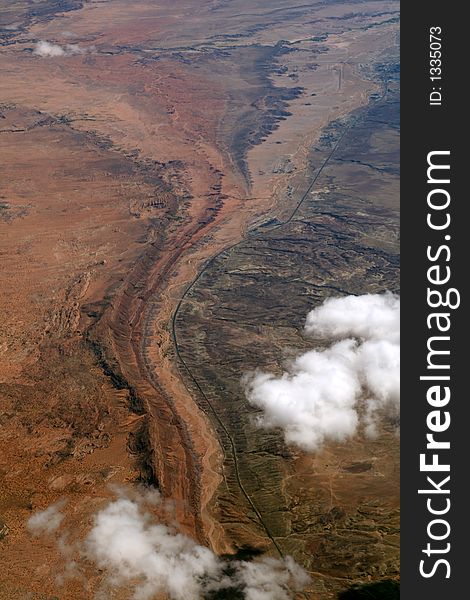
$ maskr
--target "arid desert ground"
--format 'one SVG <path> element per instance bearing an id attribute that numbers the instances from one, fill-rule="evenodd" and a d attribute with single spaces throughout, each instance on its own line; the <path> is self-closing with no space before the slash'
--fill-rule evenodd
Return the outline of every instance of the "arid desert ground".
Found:
<path id="1" fill-rule="evenodd" d="M 0 0 L 0 242 L 1 264 L 0 325 L 0 599 L 77 600 L 134 598 L 135 582 L 129 580 L 103 592 L 104 571 L 88 559 L 74 559 L 74 573 L 66 550 L 80 545 L 95 515 L 115 494 L 115 488 L 156 487 L 173 509 L 157 518 L 171 520 L 181 532 L 219 555 L 292 556 L 311 578 L 292 598 L 331 599 L 355 585 L 399 578 L 399 447 L 395 419 L 383 418 L 374 438 L 359 433 L 348 441 L 328 441 L 319 452 L 306 452 L 286 442 L 280 431 L 256 426 L 257 409 L 248 403 L 241 378 L 256 368 L 281 374 L 285 363 L 313 344 L 302 331 L 307 313 L 328 297 L 399 291 L 398 180 L 399 160 L 398 2 L 394 1 L 190 0 Z M 27 527 L 29 517 L 64 499 L 59 530 L 35 537 Z"/>

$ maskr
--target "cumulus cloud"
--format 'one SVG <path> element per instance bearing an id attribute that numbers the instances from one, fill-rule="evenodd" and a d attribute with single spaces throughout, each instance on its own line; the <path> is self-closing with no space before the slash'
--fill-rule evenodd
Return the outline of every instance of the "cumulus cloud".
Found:
<path id="1" fill-rule="evenodd" d="M 143 580 L 136 589 L 135 597 L 140 599 L 151 598 L 159 592 L 167 592 L 173 600 L 183 600 L 198 597 L 203 577 L 216 577 L 220 568 L 217 557 L 208 549 L 198 545 L 190 538 L 172 530 L 166 525 L 153 523 L 148 513 L 142 512 L 139 504 L 127 498 L 120 498 L 110 504 L 96 515 L 94 525 L 86 541 L 87 556 L 95 561 L 98 567 L 108 570 L 118 584 L 136 578 Z"/>
<path id="2" fill-rule="evenodd" d="M 292 596 L 292 588 L 299 590 L 308 584 L 309 578 L 305 572 L 290 556 L 283 560 L 267 557 L 258 561 L 248 562 L 246 561 L 237 563 L 236 577 L 244 593 L 245 600 L 289 600 Z"/>
<path id="3" fill-rule="evenodd" d="M 54 533 L 60 526 L 64 517 L 60 511 L 65 505 L 65 500 L 60 500 L 60 501 L 50 506 L 45 510 L 35 513 L 28 521 L 27 525 L 29 530 L 36 536 Z"/>
<path id="4" fill-rule="evenodd" d="M 43 57 L 56 57 L 65 55 L 65 51 L 60 45 L 50 43 L 46 41 L 39 41 L 36 45 L 34 50 L 34 54 Z"/>
<path id="5" fill-rule="evenodd" d="M 329 298 L 320 306 L 311 311 L 307 316 L 305 329 L 308 333 L 323 337 L 340 338 L 351 336 L 362 339 L 387 339 L 392 341 L 399 342 L 400 334 L 400 300 L 397 295 L 389 293 L 383 294 L 369 294 L 358 296 L 349 296 L 337 298 Z"/>
<path id="6" fill-rule="evenodd" d="M 244 383 L 248 400 L 264 412 L 257 420 L 260 425 L 268 428 L 279 427 L 283 429 L 286 441 L 309 451 L 316 451 L 326 440 L 343 441 L 355 435 L 361 422 L 367 434 L 375 435 L 378 415 L 385 411 L 398 415 L 400 394 L 400 300 L 398 296 L 387 293 L 329 299 L 308 314 L 305 328 L 306 332 L 330 346 L 309 351 L 295 359 L 281 377 L 259 372 L 245 376 Z"/>
<path id="7" fill-rule="evenodd" d="M 76 550 L 79 556 L 105 573 L 104 589 L 122 587 L 132 590 L 135 600 L 150 600 L 162 594 L 171 600 L 197 600 L 222 590 L 236 589 L 248 600 L 288 600 L 294 597 L 294 590 L 306 585 L 309 579 L 304 570 L 289 556 L 284 560 L 266 557 L 250 561 L 228 561 L 220 558 L 209 549 L 196 543 L 193 539 L 179 532 L 177 528 L 158 521 L 150 509 L 165 506 L 155 492 L 126 492 L 119 490 L 117 498 L 95 514 L 92 526 L 84 541 Z M 80 576 L 79 561 L 74 561 L 70 574 L 75 577 Z M 71 561 L 70 546 L 66 557 Z"/>
<path id="8" fill-rule="evenodd" d="M 68 44 L 64 46 L 45 41 L 38 41 L 35 46 L 33 53 L 41 57 L 54 57 L 69 56 L 79 54 L 84 54 L 88 52 L 88 49 L 82 48 L 78 45 L 74 44 Z"/>

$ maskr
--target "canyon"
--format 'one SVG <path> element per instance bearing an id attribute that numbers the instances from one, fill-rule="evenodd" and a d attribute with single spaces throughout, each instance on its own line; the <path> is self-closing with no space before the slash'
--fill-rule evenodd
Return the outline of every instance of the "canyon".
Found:
<path id="1" fill-rule="evenodd" d="M 255 368 L 283 369 L 281 364 L 308 346 L 302 330 L 307 312 L 329 296 L 399 290 L 398 202 L 399 158 L 398 2 L 392 1 L 279 1 L 173 0 L 40 1 L 34 2 L 0 0 L 0 156 L 0 244 L 2 259 L 2 292 L 0 296 L 0 526 L 0 543 L 5 556 L 0 597 L 39 600 L 93 598 L 103 575 L 85 564 L 86 585 L 77 577 L 57 581 L 64 558 L 50 539 L 32 539 L 25 525 L 30 515 L 66 496 L 69 541 L 79 540 L 97 508 L 113 495 L 110 486 L 155 485 L 172 504 L 182 531 L 220 555 L 254 551 L 274 556 L 292 555 L 311 575 L 312 583 L 299 598 L 332 599 L 351 585 L 398 577 L 399 496 L 397 423 L 385 421 L 378 437 L 328 445 L 320 455 L 308 455 L 285 445 L 279 432 L 256 428 L 241 383 L 242 375 Z M 130 597 L 123 589 L 115 597 Z"/>

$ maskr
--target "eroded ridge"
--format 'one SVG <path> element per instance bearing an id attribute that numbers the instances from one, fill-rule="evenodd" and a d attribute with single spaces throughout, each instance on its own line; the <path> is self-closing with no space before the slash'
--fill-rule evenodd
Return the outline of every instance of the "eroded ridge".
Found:
<path id="1" fill-rule="evenodd" d="M 7 285 L 1 298 L 2 355 L 1 380 L 3 423 L 0 466 L 5 490 L 0 500 L 0 518 L 8 527 L 8 561 L 2 593 L 10 597 L 58 595 L 55 575 L 63 561 L 56 549 L 40 540 L 31 540 L 24 526 L 30 513 L 67 495 L 67 518 L 77 540 L 83 534 L 83 525 L 110 494 L 108 484 L 155 483 L 175 504 L 175 514 L 185 531 L 222 554 L 248 544 L 271 552 L 292 553 L 292 545 L 309 546 L 302 532 L 309 517 L 299 512 L 295 535 L 279 527 L 279 504 L 266 505 L 245 474 L 259 467 L 257 455 L 231 431 L 233 418 L 216 406 L 215 379 L 227 376 L 222 364 L 208 386 L 206 379 L 215 356 L 205 350 L 209 339 L 219 360 L 226 350 L 225 332 L 203 323 L 208 313 L 217 322 L 220 308 L 230 313 L 227 297 L 222 308 L 211 278 L 223 272 L 229 289 L 237 272 L 244 273 L 240 252 L 251 265 L 254 244 L 267 245 L 269 256 L 283 254 L 263 234 L 286 235 L 295 251 L 304 244 L 298 237 L 306 205 L 343 176 L 354 178 L 353 169 L 384 170 L 368 157 L 353 158 L 336 153 L 358 110 L 382 96 L 394 65 L 391 57 L 397 31 L 397 2 L 387 2 L 335 3 L 254 2 L 191 2 L 135 3 L 115 0 L 108 2 L 16 4 L 2 14 L 0 145 L 3 159 L 0 222 Z M 284 463 L 268 469 L 267 499 L 290 497 L 288 482 L 300 482 L 302 459 L 280 449 Z M 331 236 L 351 236 L 340 209 L 332 211 L 326 199 L 314 235 L 331 226 Z M 260 314 L 255 312 L 243 321 L 247 340 L 259 344 L 265 332 L 252 329 Z M 63 600 L 84 596 L 81 582 L 70 580 L 59 590 Z M 101 581 L 91 565 L 86 574 L 90 599 Z M 374 268 L 390 273 L 388 249 Z M 292 285 L 288 263 L 281 269 L 283 285 Z M 321 569 L 326 572 L 338 551 L 336 545 Z M 242 364 L 234 361 L 230 377 L 240 376 Z M 229 278 L 221 264 L 236 261 Z M 31 577 L 24 574 L 25 555 L 31 563 Z M 382 65 L 382 76 L 373 71 L 372 63 Z M 181 356 L 193 376 L 181 370 Z M 13 436 L 22 442 L 12 447 Z"/>

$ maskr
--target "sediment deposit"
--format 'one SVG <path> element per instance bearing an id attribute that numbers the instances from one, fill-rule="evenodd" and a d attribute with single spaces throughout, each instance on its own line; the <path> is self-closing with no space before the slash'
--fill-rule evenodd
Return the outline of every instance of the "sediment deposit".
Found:
<path id="1" fill-rule="evenodd" d="M 24 526 L 31 513 L 67 496 L 65 528 L 78 540 L 94 512 L 110 495 L 109 484 L 155 484 L 173 503 L 183 531 L 222 554 L 244 546 L 256 547 L 271 554 L 291 554 L 315 576 L 308 598 L 330 598 L 353 582 L 397 575 L 397 440 L 390 423 L 375 442 L 354 441 L 351 447 L 328 447 L 320 457 L 306 456 L 284 446 L 280 434 L 253 429 L 239 384 L 244 371 L 255 366 L 280 368 L 275 357 L 304 347 L 299 332 L 308 309 L 328 295 L 397 289 L 397 37 L 398 5 L 392 1 L 307 3 L 247 1 L 129 1 L 6 3 L 1 18 L 0 218 L 3 286 L 0 298 L 0 393 L 2 429 L 0 436 L 0 521 L 9 531 L 0 541 L 6 557 L 0 596 L 11 598 L 92 598 L 102 576 L 86 564 L 86 587 L 77 577 L 56 582 L 64 560 L 51 540 L 32 539 Z M 48 54 L 37 50 L 41 39 L 60 49 Z"/>

